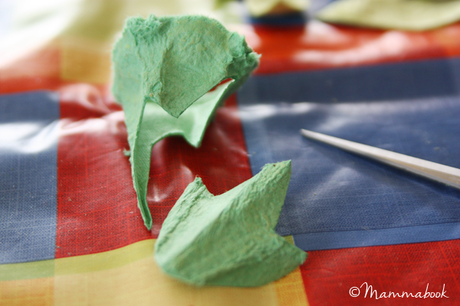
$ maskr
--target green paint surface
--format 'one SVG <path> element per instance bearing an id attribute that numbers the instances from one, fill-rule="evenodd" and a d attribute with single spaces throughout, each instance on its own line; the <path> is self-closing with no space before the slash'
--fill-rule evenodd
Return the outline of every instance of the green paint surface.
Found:
<path id="1" fill-rule="evenodd" d="M 460 20 L 460 0 L 454 0 L 447 1 L 443 0 L 344 0 L 334 2 L 327 6 L 316 15 L 317 18 L 326 22 L 352 25 L 375 28 L 416 31 L 422 31 L 440 27 L 453 23 Z"/>
<path id="2" fill-rule="evenodd" d="M 217 196 L 212 195 L 198 178 L 188 186 L 168 215 L 164 222 L 155 246 L 155 258 L 162 270 L 173 277 L 197 286 L 209 285 L 226 286 L 261 286 L 283 277 L 305 261 L 307 254 L 274 232 L 284 202 L 291 174 L 291 161 L 266 165 L 257 175 L 227 192 Z"/>
<path id="3" fill-rule="evenodd" d="M 120 39 L 115 44 L 112 57 L 114 74 L 114 80 L 112 91 L 116 99 L 123 106 L 128 133 L 133 182 L 137 195 L 138 205 L 147 228 L 151 229 L 152 221 L 146 199 L 150 165 L 151 151 L 154 144 L 165 137 L 176 135 L 183 136 L 192 146 L 199 147 L 205 130 L 219 105 L 244 82 L 259 63 L 259 56 L 248 47 L 243 37 L 236 33 L 229 32 L 218 21 L 202 16 L 156 17 L 152 15 L 146 19 L 138 17 L 128 19 Z M 209 91 L 227 78 L 233 80 L 217 87 L 214 91 Z"/>

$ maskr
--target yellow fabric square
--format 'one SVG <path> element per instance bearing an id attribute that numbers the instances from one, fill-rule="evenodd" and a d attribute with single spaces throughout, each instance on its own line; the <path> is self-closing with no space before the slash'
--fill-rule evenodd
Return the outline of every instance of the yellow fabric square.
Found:
<path id="1" fill-rule="evenodd" d="M 201 305 L 205 306 L 210 305 L 258 305 L 277 306 L 277 293 L 274 284 L 256 288 L 210 287 L 199 288 L 185 284 L 169 277 L 160 271 L 153 258 L 153 240 L 146 240 L 117 250 L 102 253 L 55 260 L 55 275 L 54 305 L 58 306 L 63 305 L 158 305 L 166 306 L 171 305 Z M 134 258 L 129 254 L 142 254 L 140 259 Z M 111 264 L 115 258 L 123 258 L 115 264 Z M 99 269 L 101 263 L 105 263 L 105 269 Z M 97 271 L 90 271 L 95 267 Z"/>
<path id="2" fill-rule="evenodd" d="M 109 305 L 113 306 L 136 305 L 162 305 L 227 306 L 234 305 L 243 306 L 247 305 L 282 306 L 304 306 L 308 305 L 299 268 L 279 281 L 262 287 L 250 288 L 224 287 L 204 287 L 200 288 L 188 285 L 174 279 L 164 274 L 155 263 L 153 255 L 154 247 L 154 240 L 144 240 L 122 248 L 102 253 L 64 258 L 53 260 L 0 266 L 11 276 L 17 276 L 18 280 L 10 280 L 0 281 L 0 305 L 47 305 L 52 306 L 69 305 Z M 54 277 L 39 277 L 45 273 L 49 273 L 50 264 L 54 264 Z"/>
<path id="3" fill-rule="evenodd" d="M 298 268 L 283 278 L 275 282 L 276 292 L 277 290 L 278 304 L 281 306 L 307 306 L 309 305 L 305 291 L 302 278 L 301 273 L 299 268 Z"/>
<path id="4" fill-rule="evenodd" d="M 0 305 L 16 306 L 21 306 L 25 305 L 30 306 L 42 306 L 53 305 L 54 295 L 53 288 L 54 280 L 51 276 L 47 278 L 27 279 L 7 281 L 0 282 Z"/>

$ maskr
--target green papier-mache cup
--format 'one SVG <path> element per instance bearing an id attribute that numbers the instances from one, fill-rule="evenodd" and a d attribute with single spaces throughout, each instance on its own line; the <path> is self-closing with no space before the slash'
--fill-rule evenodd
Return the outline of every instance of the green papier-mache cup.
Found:
<path id="1" fill-rule="evenodd" d="M 274 230 L 284 203 L 291 175 L 291 161 L 286 161 L 273 164 L 268 164 L 255 176 L 223 194 L 216 196 L 212 195 L 198 178 L 189 185 L 172 209 L 164 222 L 155 246 L 155 257 L 158 264 L 163 271 L 175 278 L 187 283 L 198 286 L 205 285 L 251 287 L 265 285 L 286 275 L 305 261 L 307 254 L 278 235 Z"/>
<path id="2" fill-rule="evenodd" d="M 196 147 L 200 145 L 205 130 L 219 105 L 244 82 L 259 63 L 259 56 L 247 44 L 241 35 L 229 31 L 217 21 L 203 16 L 188 16 L 156 17 L 152 15 L 146 19 L 135 17 L 127 19 L 121 38 L 115 44 L 112 57 L 114 77 L 112 91 L 116 99 L 123 106 L 127 128 L 134 188 L 137 194 L 138 205 L 147 228 L 151 229 L 152 221 L 146 199 L 152 147 L 158 141 L 168 136 L 179 135 L 184 137 L 189 144 Z M 217 86 L 216 90 L 211 90 L 226 79 L 232 80 Z"/>

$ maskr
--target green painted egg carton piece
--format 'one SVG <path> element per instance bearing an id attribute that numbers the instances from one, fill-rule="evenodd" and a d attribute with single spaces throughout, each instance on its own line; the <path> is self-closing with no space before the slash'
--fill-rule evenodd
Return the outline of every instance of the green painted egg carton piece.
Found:
<path id="1" fill-rule="evenodd" d="M 217 21 L 203 16 L 190 16 L 156 17 L 152 15 L 146 19 L 140 17 L 128 18 L 121 37 L 115 44 L 112 59 L 113 63 L 114 81 L 112 91 L 116 99 L 123 106 L 127 128 L 134 188 L 137 194 L 138 205 L 147 228 L 151 229 L 152 221 L 146 199 L 150 167 L 151 153 L 153 145 L 165 137 L 176 135 L 183 136 L 189 144 L 195 147 L 200 145 L 206 128 L 210 122 L 218 106 L 246 80 L 250 74 L 259 64 L 259 56 L 246 43 L 243 37 L 236 33 L 230 32 Z M 232 81 L 221 84 L 226 78 Z"/>
<path id="2" fill-rule="evenodd" d="M 284 202 L 291 175 L 291 161 L 285 161 L 274 164 L 267 164 L 257 175 L 227 192 L 217 196 L 212 195 L 198 178 L 188 186 L 168 215 L 164 222 L 155 246 L 155 258 L 162 270 L 171 276 L 184 282 L 198 286 L 210 285 L 251 287 L 265 285 L 286 275 L 305 261 L 307 254 L 284 239 L 274 231 Z"/>

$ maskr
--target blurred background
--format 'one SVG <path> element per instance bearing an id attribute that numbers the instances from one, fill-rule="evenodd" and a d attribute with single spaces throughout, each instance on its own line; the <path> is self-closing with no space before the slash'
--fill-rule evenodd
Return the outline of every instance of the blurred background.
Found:
<path id="1" fill-rule="evenodd" d="M 250 18 L 265 15 L 288 14 L 298 10 L 304 16 L 321 8 L 331 1 L 323 0 L 314 1 L 310 4 L 308 0 L 286 1 L 286 5 L 279 1 L 249 1 L 245 2 L 228 0 L 172 0 L 168 1 L 152 0 L 47 0 L 43 1 L 25 0 L 0 0 L 0 60 L 1 78 L 19 77 L 36 75 L 47 77 L 59 74 L 63 80 L 76 81 L 104 84 L 110 79 L 110 58 L 111 46 L 121 31 L 125 19 L 129 16 L 146 16 L 153 14 L 158 16 L 184 14 L 199 14 L 215 18 L 230 28 L 251 36 L 251 32 L 245 33 L 244 25 L 255 21 Z M 58 73 L 55 63 L 47 62 L 55 60 L 56 51 L 60 54 L 61 63 Z M 41 59 L 38 63 L 27 56 L 33 54 Z M 246 37 L 251 45 L 257 43 Z"/>

